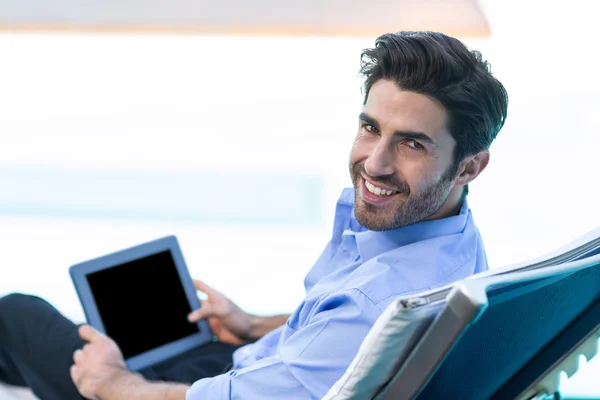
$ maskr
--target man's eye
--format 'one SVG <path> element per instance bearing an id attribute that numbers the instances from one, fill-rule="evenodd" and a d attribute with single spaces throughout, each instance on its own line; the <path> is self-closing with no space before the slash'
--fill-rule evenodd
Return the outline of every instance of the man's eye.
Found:
<path id="1" fill-rule="evenodd" d="M 375 127 L 371 125 L 367 124 L 364 124 L 363 127 L 367 132 L 372 133 L 377 133 L 377 131 Z"/>
<path id="2" fill-rule="evenodd" d="M 416 150 L 423 150 L 424 148 L 424 146 L 414 140 L 407 140 L 406 143 L 408 146 Z"/>

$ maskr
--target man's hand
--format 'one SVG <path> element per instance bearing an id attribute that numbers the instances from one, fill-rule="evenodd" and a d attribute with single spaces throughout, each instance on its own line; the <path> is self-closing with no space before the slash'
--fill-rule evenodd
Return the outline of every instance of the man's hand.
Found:
<path id="1" fill-rule="evenodd" d="M 73 355 L 74 363 L 70 371 L 72 379 L 81 395 L 89 399 L 100 399 L 99 394 L 104 386 L 112 384 L 119 380 L 125 379 L 133 375 L 127 368 L 120 350 L 115 342 L 111 339 L 97 331 L 89 325 L 82 325 L 79 329 L 79 334 L 81 338 L 88 342 L 81 350 L 76 350 Z"/>
<path id="2" fill-rule="evenodd" d="M 238 345 L 244 344 L 253 339 L 252 334 L 253 323 L 255 318 L 241 309 L 234 303 L 222 294 L 206 284 L 198 280 L 194 280 L 195 288 L 208 296 L 207 300 L 201 301 L 201 308 L 192 312 L 188 317 L 190 322 L 196 322 L 203 319 L 207 319 L 214 334 L 223 342 Z"/>

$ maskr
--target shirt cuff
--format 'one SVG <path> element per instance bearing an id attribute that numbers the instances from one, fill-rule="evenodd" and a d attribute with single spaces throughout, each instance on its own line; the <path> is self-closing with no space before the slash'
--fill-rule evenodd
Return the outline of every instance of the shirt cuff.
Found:
<path id="1" fill-rule="evenodd" d="M 207 378 L 201 379 L 194 383 L 188 390 L 186 394 L 186 400 L 230 400 L 231 394 L 230 386 L 231 378 L 234 373 L 236 372 L 232 371 L 212 378 Z"/>

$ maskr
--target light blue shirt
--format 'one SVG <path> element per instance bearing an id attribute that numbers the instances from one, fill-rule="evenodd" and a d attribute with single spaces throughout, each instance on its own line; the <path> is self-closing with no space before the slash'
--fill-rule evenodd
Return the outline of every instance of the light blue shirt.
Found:
<path id="1" fill-rule="evenodd" d="M 320 399 L 343 374 L 357 352 L 361 343 L 380 314 L 397 296 L 420 292 L 445 285 L 487 269 L 487 262 L 481 238 L 465 200 L 458 215 L 438 220 L 421 222 L 389 231 L 376 232 L 364 229 L 354 218 L 354 189 L 345 189 L 337 204 L 332 239 L 305 279 L 306 297 L 290 317 L 285 325 L 271 332 L 258 341 L 238 349 L 233 356 L 235 370 L 220 376 L 198 380 L 187 392 L 186 400 L 265 399 Z"/>

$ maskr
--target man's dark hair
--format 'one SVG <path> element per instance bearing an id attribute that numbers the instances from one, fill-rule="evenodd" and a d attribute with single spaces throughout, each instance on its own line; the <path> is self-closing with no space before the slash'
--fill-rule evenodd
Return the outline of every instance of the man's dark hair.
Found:
<path id="1" fill-rule="evenodd" d="M 365 49 L 361 55 L 361 75 L 365 78 L 364 89 L 364 103 L 366 103 L 372 84 L 381 79 L 389 80 L 396 83 L 400 89 L 423 94 L 435 99 L 444 106 L 448 114 L 449 130 L 456 142 L 454 169 L 466 157 L 488 148 L 504 124 L 507 114 L 508 98 L 505 88 L 491 73 L 490 66 L 478 51 L 471 51 L 460 41 L 441 33 L 431 32 L 397 32 L 383 35 L 376 39 L 375 48 Z M 469 191 L 465 186 L 465 194 Z"/>

